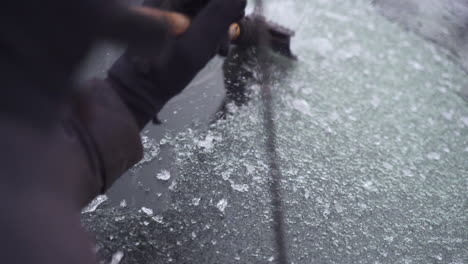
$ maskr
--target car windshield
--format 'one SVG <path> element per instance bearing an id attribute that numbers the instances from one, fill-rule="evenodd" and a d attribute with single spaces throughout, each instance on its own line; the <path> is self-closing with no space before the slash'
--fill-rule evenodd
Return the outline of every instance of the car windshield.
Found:
<path id="1" fill-rule="evenodd" d="M 234 81 L 246 80 L 247 102 L 241 103 L 227 99 L 224 82 L 230 83 L 230 79 L 223 80 L 222 59 L 216 58 L 202 71 L 185 92 L 170 102 L 160 115 L 163 125 L 150 125 L 141 133 L 145 149 L 144 159 L 128 173 L 105 195 L 99 197 L 83 211 L 83 223 L 96 237 L 96 252 L 104 263 L 282 263 L 278 238 L 283 240 L 289 263 L 443 263 L 460 264 L 468 262 L 468 116 L 466 72 L 468 68 L 468 5 L 462 0 L 377 0 L 268 0 L 265 4 L 265 13 L 268 19 L 296 31 L 291 48 L 299 59 L 295 61 L 270 53 L 267 65 L 269 82 L 265 84 L 265 64 L 256 56 L 225 62 L 224 75 L 232 73 Z M 266 84 L 271 91 L 271 98 L 263 94 Z M 279 230 L 278 220 L 284 224 Z"/>

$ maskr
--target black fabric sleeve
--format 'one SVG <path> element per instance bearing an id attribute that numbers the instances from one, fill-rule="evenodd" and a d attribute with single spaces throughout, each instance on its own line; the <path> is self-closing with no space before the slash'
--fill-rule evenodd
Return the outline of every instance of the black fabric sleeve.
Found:
<path id="1" fill-rule="evenodd" d="M 224 40 L 229 27 L 233 23 L 240 20 L 244 14 L 245 0 L 211 0 L 197 15 L 193 20 L 190 28 L 181 36 L 174 40 L 169 51 L 162 57 L 155 58 L 149 54 L 144 54 L 130 47 L 118 61 L 111 67 L 107 80 L 114 87 L 133 114 L 141 130 L 150 120 L 156 120 L 155 116 L 170 99 L 182 91 L 217 52 L 220 44 Z"/>

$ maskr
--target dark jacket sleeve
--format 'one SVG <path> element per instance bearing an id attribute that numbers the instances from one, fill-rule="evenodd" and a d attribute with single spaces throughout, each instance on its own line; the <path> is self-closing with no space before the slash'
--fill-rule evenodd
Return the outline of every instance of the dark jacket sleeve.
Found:
<path id="1" fill-rule="evenodd" d="M 139 134 L 139 130 L 134 118 L 113 88 L 105 81 L 94 80 L 82 85 L 73 99 L 74 103 L 63 107 L 60 120 L 47 127 L 38 127 L 33 123 L 7 115 L 0 115 L 0 144 L 2 148 L 0 155 L 0 200 L 0 209 L 2 213 L 0 219 L 0 257 L 2 263 L 75 264 L 92 264 L 96 263 L 89 237 L 80 225 L 80 214 L 82 207 L 88 203 L 97 195 L 105 191 L 112 183 L 141 158 L 142 150 Z"/>
<path id="2" fill-rule="evenodd" d="M 140 128 L 144 127 L 150 120 L 157 121 L 155 117 L 167 101 L 181 92 L 192 80 L 199 71 L 215 56 L 226 37 L 230 25 L 243 17 L 246 4 L 245 0 L 213 0 L 205 1 L 206 5 L 194 11 L 198 14 L 193 18 L 190 28 L 182 35 L 172 40 L 171 47 L 162 58 L 130 46 L 124 54 L 109 70 L 108 80 L 115 88 L 135 117 Z M 160 1 L 148 0 L 144 4 L 152 6 Z M 182 1 L 187 3 L 191 1 Z"/>
<path id="3" fill-rule="evenodd" d="M 123 101 L 114 88 L 108 81 L 100 80 L 92 80 L 81 86 L 77 98 L 72 117 L 75 121 L 76 125 L 75 129 L 80 135 L 83 147 L 86 149 L 89 161 L 101 182 L 98 182 L 98 191 L 102 193 L 106 191 L 120 176 L 138 162 L 142 157 L 142 147 L 139 134 L 140 130 L 134 116 Z M 92 197 L 96 196 L 99 193 L 93 193 Z M 90 189 L 94 191 L 95 187 Z"/>

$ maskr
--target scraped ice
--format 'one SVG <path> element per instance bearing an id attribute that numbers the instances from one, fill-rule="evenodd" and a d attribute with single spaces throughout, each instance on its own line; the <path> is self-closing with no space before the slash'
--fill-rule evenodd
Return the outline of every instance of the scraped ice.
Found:
<path id="1" fill-rule="evenodd" d="M 87 213 L 94 212 L 98 207 L 100 205 L 104 202 L 108 200 L 108 197 L 105 195 L 99 195 L 92 201 L 91 201 L 89 205 L 85 207 L 82 211 L 83 213 Z"/>
<path id="2" fill-rule="evenodd" d="M 273 21 L 288 22 L 292 12 L 305 18 L 293 40 L 293 51 L 299 56 L 288 73 L 281 72 L 282 62 L 272 63 L 274 79 L 271 84 L 275 116 L 277 160 L 282 175 L 281 184 L 288 251 L 291 263 L 301 264 L 318 263 L 446 263 L 461 264 L 468 255 L 464 240 L 467 235 L 465 224 L 467 152 L 467 127 L 463 117 L 468 117 L 468 110 L 458 92 L 467 88 L 466 73 L 449 58 L 454 56 L 378 15 L 369 3 L 403 4 L 410 0 L 387 0 L 319 1 L 279 0 L 268 0 L 264 7 L 275 6 Z M 240 256 L 238 263 L 276 263 L 276 256 L 270 187 L 271 153 L 266 147 L 262 98 L 257 83 L 248 104 L 240 106 L 230 103 L 236 110 L 209 124 L 209 128 L 195 129 L 167 139 L 167 147 L 175 147 L 176 158 L 169 181 L 177 179 L 177 187 L 166 196 L 157 199 L 158 188 L 145 197 L 145 202 L 163 203 L 163 210 L 153 213 L 162 217 L 165 223 L 159 224 L 143 213 L 131 214 L 132 206 L 110 211 L 96 209 L 97 216 L 91 226 L 111 254 L 124 246 L 125 262 L 162 263 L 236 263 L 234 257 Z M 434 8 L 425 1 L 413 0 L 417 7 L 411 16 Z M 154 178 L 160 170 L 150 170 L 148 176 Z M 285 12 L 285 6 L 291 7 L 291 12 Z M 434 19 L 422 25 L 433 25 Z M 168 185 L 154 180 L 154 184 Z M 405 13 L 410 7 L 399 10 Z M 430 0 L 431 4 L 440 0 Z"/>
<path id="3" fill-rule="evenodd" d="M 175 188 L 177 187 L 177 180 L 173 180 L 169 186 L 168 189 L 172 191 L 176 189 Z"/>
<path id="4" fill-rule="evenodd" d="M 311 111 L 310 113 L 311 109 L 310 106 L 308 102 L 302 99 L 295 99 L 292 101 L 292 105 L 294 109 L 306 115 L 310 115 Z"/>
<path id="5" fill-rule="evenodd" d="M 216 141 L 219 141 L 223 139 L 218 136 L 214 136 L 211 132 L 209 132 L 204 139 L 198 140 L 196 140 L 197 145 L 202 148 L 208 151 L 212 149 Z"/>
<path id="6" fill-rule="evenodd" d="M 165 181 L 169 180 L 171 177 L 171 175 L 169 171 L 167 170 L 163 170 L 157 174 L 156 177 L 157 179 Z"/>
<path id="7" fill-rule="evenodd" d="M 221 199 L 216 205 L 216 206 L 219 210 L 219 212 L 220 210 L 223 214 L 226 208 L 228 203 L 227 199 Z"/>
<path id="8" fill-rule="evenodd" d="M 431 160 L 440 160 L 441 157 L 439 153 L 433 152 L 431 152 L 427 154 L 426 157 Z"/>
<path id="9" fill-rule="evenodd" d="M 192 199 L 192 203 L 194 206 L 198 206 L 200 203 L 201 198 L 194 198 Z"/>
<path id="10" fill-rule="evenodd" d="M 153 210 L 149 208 L 143 207 L 141 208 L 141 212 L 145 213 L 146 215 L 151 216 L 153 215 Z"/>
<path id="11" fill-rule="evenodd" d="M 122 251 L 118 251 L 114 253 L 111 260 L 110 264 L 119 264 L 123 258 L 124 257 L 124 253 Z"/>
<path id="12" fill-rule="evenodd" d="M 149 137 L 145 135 L 141 135 L 141 140 L 144 150 L 143 158 L 142 159 L 136 166 L 152 161 L 155 157 L 157 157 L 160 151 L 159 144 L 154 139 Z"/>
<path id="13" fill-rule="evenodd" d="M 250 164 L 244 164 L 245 167 L 247 171 L 247 174 L 251 175 L 252 174 L 253 174 L 255 170 L 255 166 L 254 166 Z"/>
<path id="14" fill-rule="evenodd" d="M 157 222 L 157 223 L 162 224 L 165 222 L 163 221 L 164 219 L 162 215 L 155 215 L 157 216 L 153 216 L 152 219 Z"/>
<path id="15" fill-rule="evenodd" d="M 247 192 L 249 190 L 249 186 L 246 184 L 236 184 L 233 182 L 231 182 L 231 186 L 233 190 L 240 192 Z"/>

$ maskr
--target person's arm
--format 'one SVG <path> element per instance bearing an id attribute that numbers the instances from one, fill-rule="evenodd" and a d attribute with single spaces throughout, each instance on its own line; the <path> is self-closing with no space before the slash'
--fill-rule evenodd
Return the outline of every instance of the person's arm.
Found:
<path id="1" fill-rule="evenodd" d="M 82 131 L 80 136 L 84 146 L 89 154 L 91 163 L 95 163 L 99 174 L 98 193 L 95 188 L 88 188 L 91 192 L 84 197 L 91 197 L 104 192 L 126 171 L 139 161 L 142 156 L 142 149 L 139 134 L 140 130 L 151 120 L 170 99 L 182 91 L 185 87 L 216 53 L 218 46 L 232 23 L 241 19 L 246 4 L 245 0 L 211 0 L 206 7 L 201 10 L 185 33 L 174 40 L 173 46 L 168 53 L 165 60 L 153 57 L 150 53 L 142 54 L 131 47 L 111 68 L 107 79 L 89 81 L 79 89 L 77 104 L 75 111 L 75 116 Z"/>
<path id="2" fill-rule="evenodd" d="M 156 120 L 155 116 L 170 99 L 182 91 L 194 77 L 218 51 L 220 46 L 226 37 L 230 25 L 238 21 L 243 17 L 246 4 L 246 0 L 210 0 L 207 5 L 196 14 L 188 31 L 174 40 L 173 45 L 165 58 L 155 58 L 150 55 L 135 52 L 130 48 L 114 65 L 109 72 L 108 82 L 114 87 L 131 111 L 141 129 L 151 120 Z M 145 1 L 145 5 L 155 6 L 154 2 L 158 1 Z"/>
<path id="3" fill-rule="evenodd" d="M 53 108 L 39 96 L 33 97 L 18 92 L 21 87 L 41 95 L 45 93 L 37 88 L 48 87 L 65 89 L 66 82 L 51 78 L 57 75 L 68 81 L 68 69 L 61 69 L 62 61 L 58 60 L 57 67 L 49 66 L 56 60 L 18 61 L 10 64 L 0 63 L 7 70 L 19 68 L 15 75 L 3 70 L 2 81 L 19 99 L 28 98 L 17 107 L 29 114 L 27 119 L 15 113 L 3 111 L 0 115 L 0 143 L 2 150 L 0 157 L 1 176 L 0 181 L 0 209 L 2 213 L 0 220 L 0 258 L 4 263 L 71 264 L 91 264 L 96 263 L 88 236 L 80 225 L 80 210 L 97 195 L 106 191 L 111 184 L 142 157 L 142 149 L 139 134 L 142 127 L 155 115 L 165 102 L 182 90 L 215 53 L 219 35 L 223 35 L 230 22 L 237 19 L 244 0 L 211 0 L 209 5 L 200 13 L 187 33 L 175 40 L 173 50 L 168 53 L 169 63 L 162 67 L 160 60 L 144 58 L 145 63 L 134 63 L 135 56 L 126 55 L 112 68 L 109 79 L 91 81 L 79 88 L 72 108 L 68 103 L 68 94 L 57 99 Z M 48 119 L 47 125 L 37 125 L 44 122 L 34 122 L 32 111 L 42 112 L 40 116 L 55 115 Z M 150 65 L 149 71 L 144 71 L 144 65 Z M 33 77 L 44 82 L 39 85 Z M 13 57 L 15 53 L 2 56 Z M 39 55 L 44 51 L 38 47 Z M 7 102 L 12 97 L 4 97 Z M 51 111 L 41 111 L 48 107 Z M 64 59 L 60 53 L 57 58 Z M 77 56 L 82 53 L 72 53 Z"/>

